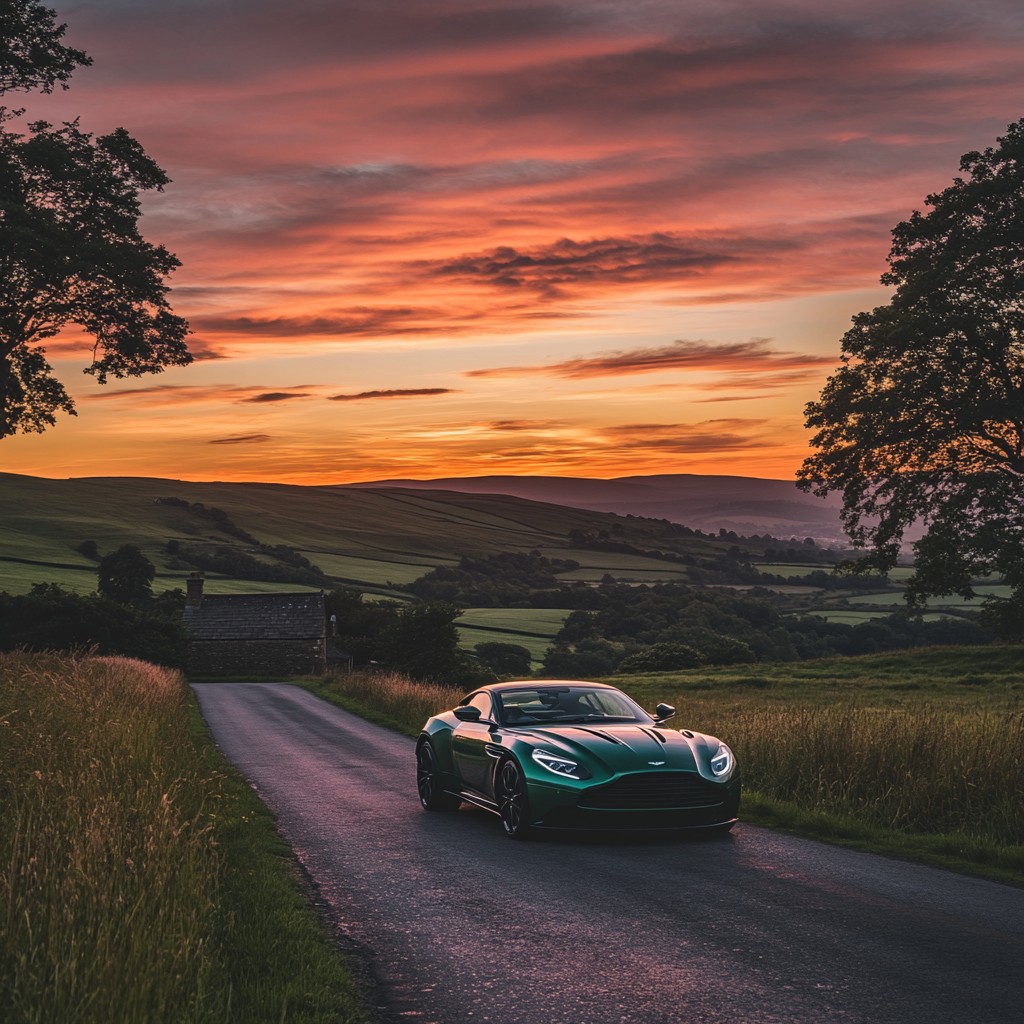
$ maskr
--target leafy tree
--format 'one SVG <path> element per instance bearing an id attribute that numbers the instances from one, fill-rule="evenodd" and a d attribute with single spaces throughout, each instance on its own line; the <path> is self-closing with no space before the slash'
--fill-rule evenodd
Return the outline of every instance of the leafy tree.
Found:
<path id="1" fill-rule="evenodd" d="M 998 572 L 1013 587 L 1010 601 L 987 603 L 988 619 L 1006 635 L 1024 635 L 1024 338 L 1024 122 L 1012 123 L 996 147 L 964 155 L 959 168 L 970 176 L 925 199 L 932 210 L 896 225 L 884 283 L 897 289 L 888 304 L 857 315 L 842 342 L 842 367 L 827 382 L 818 401 L 807 405 L 807 425 L 818 430 L 810 443 L 818 451 L 806 460 L 799 474 L 801 487 L 824 497 L 829 491 L 843 491 L 843 522 L 856 547 L 872 549 L 855 567 L 886 570 L 895 564 L 905 530 L 917 520 L 927 524 L 927 535 L 915 545 L 917 570 L 907 589 L 908 600 L 917 605 L 930 595 L 974 596 L 971 578 Z"/>
<path id="2" fill-rule="evenodd" d="M 325 598 L 325 611 L 328 621 L 333 614 L 336 618 L 336 633 L 338 645 L 353 656 L 356 665 L 363 666 L 372 661 L 385 661 L 380 639 L 385 630 L 394 623 L 399 608 L 395 603 L 364 601 L 361 591 L 341 588 L 328 593 Z"/>
<path id="3" fill-rule="evenodd" d="M 614 647 L 610 642 L 602 639 L 586 639 L 578 641 L 571 646 L 564 644 L 557 637 L 555 643 L 546 650 L 543 664 L 545 675 L 554 678 L 575 678 L 590 679 L 608 676 L 614 673 L 622 657 L 622 652 Z"/>
<path id="4" fill-rule="evenodd" d="M 94 540 L 85 540 L 74 549 L 86 557 L 93 560 L 98 561 L 100 557 L 97 542 Z"/>
<path id="5" fill-rule="evenodd" d="M 98 590 L 103 596 L 122 604 L 138 604 L 152 597 L 151 584 L 155 576 L 155 567 L 136 546 L 128 544 L 105 556 L 100 560 L 98 568 Z"/>
<path id="6" fill-rule="evenodd" d="M 453 682 L 469 673 L 466 658 L 459 650 L 459 634 L 454 621 L 463 611 L 449 602 L 438 602 L 407 606 L 398 610 L 394 620 L 380 635 L 381 648 L 386 661 L 396 669 L 418 679 L 443 679 Z"/>
<path id="7" fill-rule="evenodd" d="M 170 179 L 123 127 L 97 139 L 80 129 L 77 120 L 56 128 L 43 120 L 29 124 L 30 137 L 0 129 L 0 438 L 21 432 L 40 432 L 55 424 L 56 410 L 75 415 L 74 402 L 53 375 L 39 343 L 75 323 L 94 338 L 93 361 L 85 370 L 103 384 L 110 377 L 133 377 L 192 362 L 185 343 L 187 322 L 171 313 L 164 279 L 181 263 L 163 247 L 146 242 L 138 231 L 140 191 L 162 190 Z M 75 65 L 89 62 L 85 55 L 57 43 L 65 27 L 53 25 L 53 12 L 25 0 L 0 0 L 0 92 L 65 85 Z M 15 115 L 1 114 L 0 122 Z"/>
<path id="8" fill-rule="evenodd" d="M 520 645 L 502 642 L 483 642 L 475 645 L 474 649 L 478 659 L 498 675 L 529 676 L 531 671 L 531 654 L 528 649 Z"/>
<path id="9" fill-rule="evenodd" d="M 702 657 L 712 664 L 719 665 L 728 665 L 757 662 L 757 657 L 750 645 L 729 635 L 699 628 L 685 630 L 686 638 Z M 790 647 L 788 636 L 776 637 L 776 655 L 779 647 Z"/>
<path id="10" fill-rule="evenodd" d="M 703 654 L 694 648 L 678 643 L 657 643 L 625 658 L 618 667 L 619 673 L 633 673 L 660 672 L 700 667 L 706 660 Z"/>
<path id="11" fill-rule="evenodd" d="M 180 543 L 175 554 L 175 566 L 184 564 L 204 571 L 220 573 L 244 579 L 270 582 L 307 584 L 316 586 L 325 583 L 324 573 L 299 556 L 298 561 L 305 565 L 276 565 L 263 562 L 244 551 L 230 546 L 218 546 L 212 552 L 182 547 Z"/>
<path id="12" fill-rule="evenodd" d="M 0 0 L 0 93 L 38 89 L 49 94 L 58 82 L 64 90 L 76 66 L 89 66 L 93 61 L 82 51 L 67 47 L 60 43 L 66 29 L 66 24 L 55 25 L 55 12 L 42 6 L 35 0 Z"/>
<path id="13" fill-rule="evenodd" d="M 166 593 L 144 609 L 129 607 L 98 595 L 85 596 L 63 590 L 58 584 L 35 584 L 29 594 L 13 596 L 0 591 L 0 650 L 8 651 L 20 646 L 34 651 L 79 649 L 95 647 L 100 655 L 120 654 L 171 667 L 185 668 L 189 635 L 180 618 L 183 596 L 180 591 Z"/>

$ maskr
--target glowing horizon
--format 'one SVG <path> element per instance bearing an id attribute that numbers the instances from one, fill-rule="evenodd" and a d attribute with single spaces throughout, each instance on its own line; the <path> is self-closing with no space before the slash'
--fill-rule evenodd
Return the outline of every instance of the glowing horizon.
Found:
<path id="1" fill-rule="evenodd" d="M 962 152 L 987 146 L 1024 112 L 1023 16 L 1012 3 L 858 2 L 835 14 L 806 2 L 707 4 L 577 2 L 545 4 L 449 0 L 373 4 L 221 0 L 176 5 L 100 0 L 86 8 L 57 8 L 70 42 L 95 57 L 63 95 L 24 98 L 27 118 L 71 119 L 100 134 L 124 124 L 169 173 L 174 184 L 145 202 L 144 235 L 176 252 L 184 265 L 172 280 L 174 310 L 192 323 L 193 367 L 100 387 L 79 372 L 87 359 L 83 337 L 70 331 L 47 346 L 50 359 L 80 412 L 46 433 L 5 440 L 3 470 L 45 476 L 127 475 L 310 483 L 501 474 L 608 477 L 673 471 L 790 478 L 807 451 L 802 410 L 837 364 L 840 339 L 854 313 L 886 301 L 879 284 L 892 227 L 952 180 Z"/>

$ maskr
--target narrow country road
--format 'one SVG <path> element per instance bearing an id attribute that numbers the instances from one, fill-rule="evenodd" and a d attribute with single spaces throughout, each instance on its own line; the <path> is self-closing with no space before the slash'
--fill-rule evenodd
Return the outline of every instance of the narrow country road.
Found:
<path id="1" fill-rule="evenodd" d="M 484 1021 L 508 1024 L 664 1024 L 671 1022 L 870 1022 L 874 1024 L 1016 1024 L 1024 1012 L 1024 891 L 741 825 L 727 838 L 645 841 L 549 838 L 519 844 L 504 838 L 497 818 L 476 810 L 428 814 L 416 799 L 413 742 L 325 703 L 302 689 L 283 684 L 197 684 L 193 687 L 218 745 L 259 791 L 344 932 L 368 951 L 389 1015 L 423 1024 Z"/>

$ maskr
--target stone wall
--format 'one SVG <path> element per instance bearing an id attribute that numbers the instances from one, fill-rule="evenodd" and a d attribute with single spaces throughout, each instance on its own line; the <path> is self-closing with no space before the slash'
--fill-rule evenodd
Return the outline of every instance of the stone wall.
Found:
<path id="1" fill-rule="evenodd" d="M 324 673 L 326 666 L 325 639 L 265 640 L 254 639 L 238 640 L 191 640 L 189 648 L 189 674 L 195 676 L 282 676 Z"/>

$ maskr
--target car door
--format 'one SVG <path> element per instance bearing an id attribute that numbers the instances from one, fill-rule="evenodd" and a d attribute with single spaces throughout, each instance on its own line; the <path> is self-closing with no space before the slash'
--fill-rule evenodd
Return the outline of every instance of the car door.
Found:
<path id="1" fill-rule="evenodd" d="M 456 769 L 465 785 L 490 797 L 488 782 L 493 760 L 488 754 L 486 748 L 492 741 L 491 733 L 497 730 L 490 694 L 485 691 L 475 695 L 466 703 L 481 710 L 481 719 L 475 722 L 459 722 L 452 735 L 452 748 Z"/>

